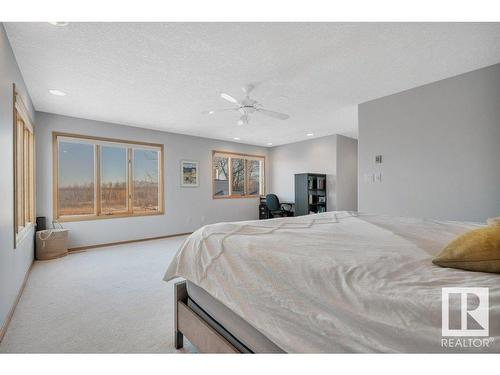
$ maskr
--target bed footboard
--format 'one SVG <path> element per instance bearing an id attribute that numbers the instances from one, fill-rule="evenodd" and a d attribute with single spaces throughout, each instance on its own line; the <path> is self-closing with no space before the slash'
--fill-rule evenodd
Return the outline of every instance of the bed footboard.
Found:
<path id="1" fill-rule="evenodd" d="M 215 330 L 201 317 L 187 305 L 187 293 L 186 282 L 182 281 L 174 284 L 174 341 L 176 350 L 183 348 L 183 341 L 184 335 L 201 353 L 239 353 L 241 352 Z"/>

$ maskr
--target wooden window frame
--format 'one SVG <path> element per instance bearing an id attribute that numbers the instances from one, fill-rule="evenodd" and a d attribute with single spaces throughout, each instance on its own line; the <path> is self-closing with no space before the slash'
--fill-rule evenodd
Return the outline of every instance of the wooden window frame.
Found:
<path id="1" fill-rule="evenodd" d="M 225 151 L 213 150 L 211 162 L 212 166 L 212 199 L 227 199 L 250 198 L 257 198 L 262 195 L 265 195 L 266 183 L 265 185 L 266 177 L 266 157 L 262 155 L 257 155 Z M 215 156 L 228 157 L 228 195 L 215 195 L 216 186 L 215 185 L 215 167 L 213 162 Z M 247 194 L 249 181 L 249 171 L 246 164 L 251 160 L 257 160 L 262 161 L 261 176 L 261 186 L 258 194 L 251 195 Z M 244 194 L 232 194 L 232 166 L 231 159 L 244 159 Z"/>
<path id="2" fill-rule="evenodd" d="M 14 218 L 13 222 L 14 250 L 25 237 L 29 231 L 35 224 L 36 211 L 35 196 L 36 176 L 35 169 L 35 138 L 33 122 L 25 104 L 16 90 L 15 84 L 13 84 L 13 197 L 13 212 Z"/>
<path id="3" fill-rule="evenodd" d="M 53 177 L 52 179 L 53 219 L 59 222 L 68 222 L 92 220 L 162 215 L 165 213 L 164 206 L 164 145 L 160 144 L 102 137 L 90 136 L 78 134 L 59 132 L 52 132 L 52 165 Z M 94 214 L 72 215 L 67 215 L 63 216 L 59 215 L 59 194 L 58 141 L 59 138 L 78 139 L 86 141 L 94 145 Z M 102 213 L 101 202 L 101 143 L 109 143 L 118 146 L 126 146 L 127 154 L 127 211 L 122 211 L 114 213 Z M 134 148 L 139 149 L 153 148 L 158 150 L 159 154 L 158 163 L 158 205 L 159 207 L 157 211 L 147 212 L 133 210 L 133 165 L 132 161 Z"/>

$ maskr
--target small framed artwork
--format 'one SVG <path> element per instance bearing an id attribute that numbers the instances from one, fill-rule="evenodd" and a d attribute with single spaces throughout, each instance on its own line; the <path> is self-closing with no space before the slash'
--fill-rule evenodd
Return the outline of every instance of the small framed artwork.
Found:
<path id="1" fill-rule="evenodd" d="M 181 179 L 181 187 L 199 187 L 199 162 L 195 161 L 182 160 L 180 165 Z"/>

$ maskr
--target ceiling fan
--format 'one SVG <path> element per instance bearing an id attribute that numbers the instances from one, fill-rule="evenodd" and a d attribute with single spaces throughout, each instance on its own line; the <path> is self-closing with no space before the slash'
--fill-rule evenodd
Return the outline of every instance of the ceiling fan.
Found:
<path id="1" fill-rule="evenodd" d="M 245 96 L 243 99 L 239 100 L 229 94 L 223 93 L 219 94 L 222 98 L 236 105 L 236 106 L 232 108 L 218 109 L 201 112 L 204 114 L 209 114 L 211 115 L 219 112 L 234 111 L 239 112 L 241 116 L 237 123 L 239 125 L 247 125 L 250 119 L 249 115 L 255 113 L 259 113 L 263 115 L 277 119 L 284 120 L 288 119 L 290 116 L 286 114 L 264 109 L 262 105 L 249 96 L 251 92 L 256 86 L 252 84 L 248 84 L 242 87 Z"/>

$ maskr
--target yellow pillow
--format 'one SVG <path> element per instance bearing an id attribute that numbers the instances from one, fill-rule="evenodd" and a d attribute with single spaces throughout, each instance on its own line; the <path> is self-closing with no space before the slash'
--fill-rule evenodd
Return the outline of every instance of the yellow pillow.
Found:
<path id="1" fill-rule="evenodd" d="M 472 230 L 461 235 L 448 244 L 437 257 L 432 260 L 433 263 L 440 266 L 475 271 L 495 273 L 500 273 L 500 217 L 496 218 L 488 219 L 488 226 L 483 228 Z"/>

